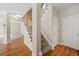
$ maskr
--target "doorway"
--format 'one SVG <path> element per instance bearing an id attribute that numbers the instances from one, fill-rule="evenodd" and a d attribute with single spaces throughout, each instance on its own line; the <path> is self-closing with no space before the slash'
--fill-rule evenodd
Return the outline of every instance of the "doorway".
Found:
<path id="1" fill-rule="evenodd" d="M 65 17 L 61 20 L 63 21 L 62 26 L 62 43 L 65 45 L 73 48 L 79 50 L 79 16 L 68 16 L 70 17 Z"/>

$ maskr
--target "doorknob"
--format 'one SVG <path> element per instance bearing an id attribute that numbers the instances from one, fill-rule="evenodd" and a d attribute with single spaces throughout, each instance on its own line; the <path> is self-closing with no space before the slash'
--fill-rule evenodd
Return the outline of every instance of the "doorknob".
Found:
<path id="1" fill-rule="evenodd" d="M 77 34 L 78 35 L 79 37 L 79 34 Z"/>
<path id="2" fill-rule="evenodd" d="M 5 26 L 7 25 L 2 25 Z"/>

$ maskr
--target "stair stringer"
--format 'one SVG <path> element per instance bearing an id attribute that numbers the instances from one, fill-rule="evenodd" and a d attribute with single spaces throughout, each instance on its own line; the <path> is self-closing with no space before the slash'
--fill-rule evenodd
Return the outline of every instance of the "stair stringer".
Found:
<path id="1" fill-rule="evenodd" d="M 25 25 L 24 26 L 24 22 L 23 21 L 22 28 L 22 33 L 24 37 L 24 43 L 27 47 L 28 46 L 29 49 L 32 50 L 32 43 L 31 40 L 30 42 L 31 38 L 29 38 L 29 35 Z"/>
<path id="2" fill-rule="evenodd" d="M 52 44 L 43 31 L 43 27 L 41 31 L 43 32 L 41 32 L 44 36 L 45 37 L 47 42 L 48 42 L 49 46 L 43 49 L 42 55 L 43 54 L 44 54 L 48 52 L 52 47 Z M 42 23 L 44 23 L 45 19 L 43 18 L 47 16 L 47 13 L 50 7 L 48 5 L 47 7 L 44 11 L 41 17 L 41 21 L 41 25 L 45 25 L 43 24 Z"/>
<path id="3" fill-rule="evenodd" d="M 48 42 L 49 46 L 45 48 L 44 48 L 42 53 L 43 55 L 49 51 L 51 49 L 52 45 L 45 34 L 42 32 L 41 32 L 44 37 L 45 37 L 47 42 Z"/>
<path id="4" fill-rule="evenodd" d="M 50 46 L 52 45 L 48 38 L 47 37 L 42 30 L 41 34 L 42 33 L 48 42 Z"/>

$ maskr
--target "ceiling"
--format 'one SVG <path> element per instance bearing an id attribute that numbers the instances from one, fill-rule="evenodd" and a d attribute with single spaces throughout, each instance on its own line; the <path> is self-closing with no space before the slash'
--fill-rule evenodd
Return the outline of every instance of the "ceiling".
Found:
<path id="1" fill-rule="evenodd" d="M 57 10 L 62 11 L 67 8 L 74 6 L 79 5 L 79 3 L 47 3 L 48 5 L 53 6 L 57 9 Z"/>
<path id="2" fill-rule="evenodd" d="M 3 12 L 10 12 L 14 14 L 21 15 L 23 15 L 31 8 L 32 4 L 30 3 L 0 3 L 0 13 Z M 57 10 L 62 11 L 65 9 L 70 7 L 73 6 L 79 5 L 79 3 L 47 3 L 48 5 L 53 6 L 57 9 Z"/>
<path id="3" fill-rule="evenodd" d="M 9 12 L 20 15 L 24 15 L 31 7 L 32 4 L 30 3 L 0 3 L 0 12 Z"/>

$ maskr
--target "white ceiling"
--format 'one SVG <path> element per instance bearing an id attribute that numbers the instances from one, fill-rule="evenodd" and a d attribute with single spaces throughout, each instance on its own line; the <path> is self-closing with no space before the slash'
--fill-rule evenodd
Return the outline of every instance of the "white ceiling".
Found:
<path id="1" fill-rule="evenodd" d="M 3 12 L 10 12 L 16 14 L 23 15 L 31 8 L 32 4 L 30 3 L 0 3 L 0 14 L 3 10 Z M 57 10 L 62 11 L 65 9 L 70 7 L 73 6 L 79 5 L 78 3 L 47 3 L 48 5 L 53 6 L 57 9 Z"/>
<path id="2" fill-rule="evenodd" d="M 79 5 L 79 3 L 48 3 L 48 5 L 53 6 L 57 9 L 57 10 L 62 11 L 67 8 L 69 8 L 73 6 Z"/>
<path id="3" fill-rule="evenodd" d="M 24 15 L 31 7 L 31 3 L 0 3 L 0 12 L 3 12 L 1 11 L 6 12 L 10 12 L 16 14 Z"/>

